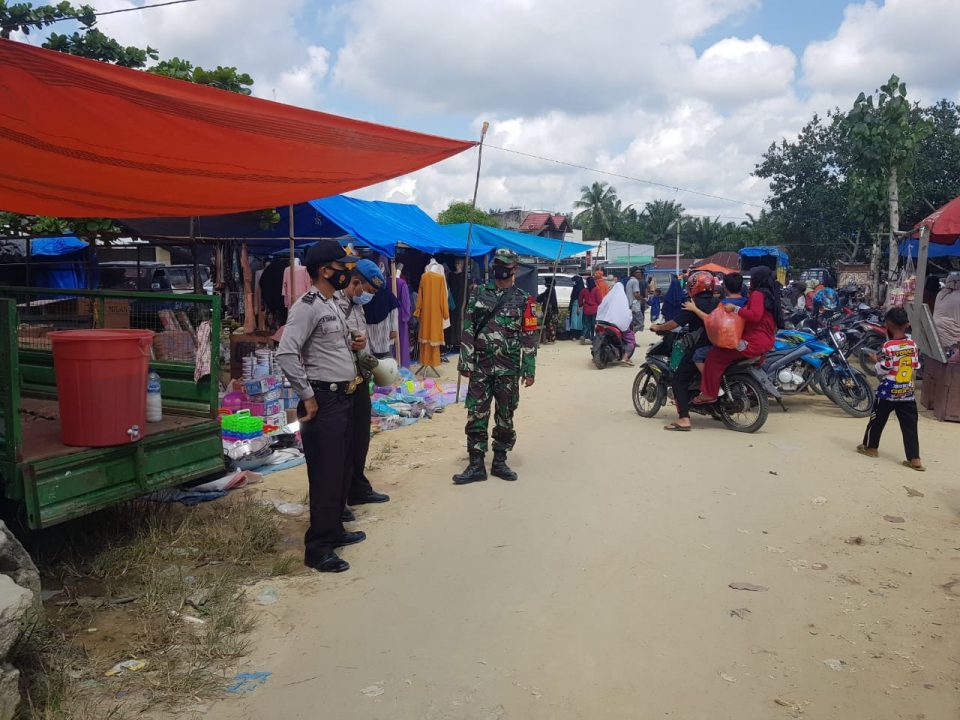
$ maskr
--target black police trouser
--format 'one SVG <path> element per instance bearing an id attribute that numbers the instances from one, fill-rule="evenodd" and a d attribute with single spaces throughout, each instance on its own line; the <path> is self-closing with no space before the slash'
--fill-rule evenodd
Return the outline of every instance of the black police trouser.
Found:
<path id="1" fill-rule="evenodd" d="M 345 503 L 350 504 L 352 499 L 359 499 L 373 492 L 372 486 L 365 474 L 365 468 L 370 442 L 370 432 L 372 412 L 372 403 L 367 385 L 364 383 L 359 386 L 354 394 L 352 425 L 353 447 L 352 477 Z"/>
<path id="2" fill-rule="evenodd" d="M 309 485 L 310 524 L 305 536 L 305 562 L 313 562 L 332 550 L 345 532 L 341 517 L 352 474 L 353 458 L 353 437 L 352 428 L 354 396 L 338 392 L 318 392 L 314 395 L 318 405 L 318 412 L 311 422 L 300 422 L 301 439 L 306 460 Z M 301 403 L 297 413 L 302 416 L 304 411 Z"/>

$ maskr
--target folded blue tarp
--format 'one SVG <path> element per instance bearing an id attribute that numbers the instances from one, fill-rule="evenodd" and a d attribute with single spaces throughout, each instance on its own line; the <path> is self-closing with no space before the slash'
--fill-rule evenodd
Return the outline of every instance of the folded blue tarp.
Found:
<path id="1" fill-rule="evenodd" d="M 960 237 L 952 245 L 946 245 L 932 242 L 929 244 L 928 257 L 934 259 L 950 257 L 960 257 Z M 901 257 L 909 256 L 914 258 L 918 257 L 919 239 L 908 238 L 900 242 L 899 249 L 899 253 Z"/>
<path id="2" fill-rule="evenodd" d="M 767 257 L 778 257 L 778 266 L 789 267 L 789 258 L 787 253 L 776 247 L 768 246 L 761 246 L 757 247 L 747 247 L 739 250 L 740 257 L 760 258 Z"/>
<path id="3" fill-rule="evenodd" d="M 474 225 L 471 243 L 471 248 L 480 245 L 486 248 L 483 253 L 474 253 L 472 249 L 470 254 L 483 254 L 497 248 L 508 248 L 522 255 L 555 260 L 571 257 L 592 249 L 590 244 L 541 237 L 524 233 L 478 225 Z M 469 223 L 441 226 L 465 245 Z"/>
<path id="4" fill-rule="evenodd" d="M 81 253 L 88 247 L 88 243 L 74 236 L 62 236 L 58 237 L 37 238 L 30 240 L 30 255 L 33 260 L 32 283 L 35 287 L 76 289 L 84 287 L 84 276 Z"/>
<path id="5" fill-rule="evenodd" d="M 464 255 L 466 244 L 447 232 L 416 205 L 377 201 L 366 201 L 344 196 L 334 196 L 309 202 L 312 207 L 361 242 L 391 257 L 395 256 L 397 243 L 401 242 L 427 254 L 448 253 Z M 473 256 L 484 254 L 490 250 L 481 244 L 470 250 Z"/>
<path id="6" fill-rule="evenodd" d="M 88 248 L 88 243 L 74 236 L 63 236 L 59 237 L 34 238 L 30 242 L 30 252 L 31 256 L 60 256 L 80 251 Z"/>

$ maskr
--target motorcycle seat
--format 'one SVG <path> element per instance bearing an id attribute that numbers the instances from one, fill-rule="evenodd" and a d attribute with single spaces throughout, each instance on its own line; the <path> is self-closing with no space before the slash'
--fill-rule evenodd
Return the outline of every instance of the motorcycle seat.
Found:
<path id="1" fill-rule="evenodd" d="M 731 372 L 737 370 L 741 370 L 762 365 L 766 358 L 765 354 L 759 356 L 736 361 L 727 368 L 727 372 Z"/>

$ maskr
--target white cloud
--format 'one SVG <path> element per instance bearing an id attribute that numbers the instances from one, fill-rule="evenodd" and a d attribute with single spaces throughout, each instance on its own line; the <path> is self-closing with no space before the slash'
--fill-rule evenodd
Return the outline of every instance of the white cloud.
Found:
<path id="1" fill-rule="evenodd" d="M 280 74 L 276 89 L 276 99 L 281 102 L 293 105 L 308 106 L 314 103 L 319 92 L 319 84 L 326 76 L 329 69 L 330 52 L 325 48 L 318 46 L 311 46 L 307 48 L 308 58 L 307 62 L 303 64 L 284 71 Z M 261 95 L 266 96 L 263 92 L 261 87 Z"/>
<path id="2" fill-rule="evenodd" d="M 859 91 L 873 91 L 895 73 L 906 81 L 912 97 L 932 101 L 943 97 L 958 98 L 957 68 L 960 64 L 960 47 L 956 34 L 960 24 L 960 3 L 955 0 L 888 0 L 883 4 L 868 2 L 847 6 L 842 24 L 831 39 L 810 44 L 803 56 L 803 81 L 817 91 L 839 93 L 850 96 L 846 104 L 850 104 Z"/>

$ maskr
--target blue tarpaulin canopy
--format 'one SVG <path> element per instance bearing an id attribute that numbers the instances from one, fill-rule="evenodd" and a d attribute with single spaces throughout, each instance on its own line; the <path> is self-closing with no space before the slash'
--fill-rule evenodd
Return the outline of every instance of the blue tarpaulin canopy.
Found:
<path id="1" fill-rule="evenodd" d="M 471 243 L 471 254 L 484 254 L 497 248 L 506 247 L 522 255 L 538 257 L 547 259 L 568 258 L 592 249 L 592 245 L 570 241 L 564 241 L 480 225 L 474 225 Z M 465 245 L 469 223 L 441 226 Z M 481 245 L 486 248 L 483 253 L 473 253 L 472 248 Z"/>
<path id="2" fill-rule="evenodd" d="M 88 248 L 88 243 L 74 236 L 38 238 L 28 240 L 30 247 L 30 255 L 36 262 L 35 269 L 32 278 L 32 284 L 38 287 L 57 288 L 84 288 L 84 277 L 81 252 Z"/>
<path id="3" fill-rule="evenodd" d="M 949 245 L 934 243 L 930 243 L 928 253 L 928 257 L 934 259 L 952 257 L 960 257 L 960 237 L 954 243 Z M 900 242 L 899 249 L 899 253 L 901 257 L 907 257 L 918 258 L 919 239 L 909 238 Z"/>
<path id="4" fill-rule="evenodd" d="M 88 248 L 88 243 L 74 236 L 63 236 L 59 237 L 34 238 L 30 242 L 30 256 L 60 256 L 80 251 Z"/>
<path id="5" fill-rule="evenodd" d="M 324 216 L 362 243 L 391 257 L 395 257 L 397 244 L 401 242 L 408 246 L 428 254 L 449 253 L 456 255 L 465 255 L 465 235 L 462 241 L 438 224 L 416 205 L 379 201 L 367 201 L 340 195 L 311 201 L 310 205 Z M 471 248 L 471 256 L 484 255 L 489 249 L 480 244 Z"/>
<path id="6" fill-rule="evenodd" d="M 758 246 L 756 247 L 747 247 L 739 250 L 739 256 L 742 258 L 762 258 L 773 257 L 777 258 L 778 265 L 785 268 L 789 266 L 789 258 L 788 254 L 777 247 L 769 246 Z"/>

